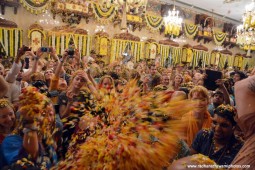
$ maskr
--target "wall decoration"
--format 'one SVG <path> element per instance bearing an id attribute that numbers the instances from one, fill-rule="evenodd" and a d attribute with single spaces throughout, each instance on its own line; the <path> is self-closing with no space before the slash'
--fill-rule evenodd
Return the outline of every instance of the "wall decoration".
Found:
<path id="1" fill-rule="evenodd" d="M 145 44 L 144 42 L 140 42 L 140 38 L 131 34 L 127 32 L 126 33 L 122 33 L 114 35 L 114 38 L 112 39 L 111 52 L 110 63 L 117 60 L 118 61 L 122 60 L 123 58 L 123 53 L 127 48 L 128 45 L 129 47 L 129 48 L 132 58 L 133 56 L 136 62 L 139 61 L 144 58 L 144 50 Z"/>
<path id="2" fill-rule="evenodd" d="M 231 55 L 232 57 L 232 52 L 231 52 L 228 50 L 224 50 L 220 51 L 216 50 L 214 50 L 211 52 L 210 65 L 212 66 L 216 66 L 220 69 L 224 69 L 225 66 L 228 65 L 226 66 L 231 66 L 233 65 L 233 61 Z"/>
<path id="3" fill-rule="evenodd" d="M 127 27 L 130 26 L 129 28 L 133 30 L 131 31 L 135 31 L 138 27 L 140 31 L 146 24 L 144 21 L 145 8 L 147 3 L 147 0 L 117 0 L 112 3 L 116 5 L 116 14 L 114 20 L 114 26 L 115 26 L 120 23 L 121 23 L 121 30 L 127 30 Z"/>
<path id="4" fill-rule="evenodd" d="M 158 31 L 160 31 L 158 30 L 162 27 L 163 23 L 163 18 L 159 16 L 155 16 L 147 14 L 145 16 L 147 26 L 149 30 L 153 32 Z"/>
<path id="5" fill-rule="evenodd" d="M 106 24 L 110 21 L 112 21 L 116 13 L 115 8 L 114 4 L 113 6 L 112 4 L 111 6 L 107 8 L 107 6 L 104 6 L 96 3 L 92 3 L 93 13 L 95 14 L 95 18 L 102 24 Z"/>
<path id="6" fill-rule="evenodd" d="M 185 64 L 191 63 L 192 62 L 193 54 L 193 50 L 191 45 L 189 44 L 187 44 L 183 46 L 182 49 L 182 53 L 181 62 Z"/>
<path id="7" fill-rule="evenodd" d="M 158 53 L 158 42 L 157 44 L 156 40 L 152 39 L 148 39 L 145 43 L 145 58 L 151 59 L 155 59 Z"/>
<path id="8" fill-rule="evenodd" d="M 177 42 L 170 40 L 162 40 L 160 41 L 159 42 L 159 54 L 161 54 L 161 65 L 164 66 L 171 66 L 181 62 L 181 54 L 182 50 L 183 49 L 179 48 L 179 44 Z"/>
<path id="9" fill-rule="evenodd" d="M 216 50 L 214 50 L 211 52 L 210 65 L 213 66 L 218 66 L 221 54 L 220 51 Z"/>
<path id="10" fill-rule="evenodd" d="M 137 62 L 144 58 L 144 42 L 134 41 L 128 40 L 112 39 L 111 53 L 110 62 L 110 63 L 117 60 L 118 61 L 122 60 L 123 58 L 123 54 L 125 51 L 127 44 L 131 44 L 129 46 L 131 47 L 130 52 L 131 50 L 131 56 L 134 57 L 135 61 Z"/>
<path id="11" fill-rule="evenodd" d="M 226 35 L 228 34 L 221 32 L 217 32 L 213 31 L 213 35 L 214 41 L 216 45 L 221 46 L 225 40 L 226 39 Z"/>
<path id="12" fill-rule="evenodd" d="M 226 48 L 228 45 L 229 49 L 230 49 L 234 47 L 235 45 L 236 47 L 236 34 L 237 28 L 236 30 L 236 25 L 235 25 L 231 23 L 224 23 L 223 28 L 223 32 L 226 33 L 226 38 L 224 42 L 223 43 L 224 48 Z"/>
<path id="13" fill-rule="evenodd" d="M 6 56 L 15 57 L 16 57 L 18 49 L 22 46 L 23 40 L 23 30 L 17 28 L 17 24 L 11 21 L 3 19 L 0 18 L 0 43 L 4 49 Z"/>
<path id="14" fill-rule="evenodd" d="M 226 49 L 221 51 L 220 50 L 221 56 L 219 64 L 219 68 L 221 69 L 225 69 L 231 65 L 233 65 L 233 59 L 232 52 Z"/>
<path id="15" fill-rule="evenodd" d="M 143 18 L 139 16 L 135 15 L 127 14 L 126 18 L 127 20 L 127 24 L 132 26 L 132 31 L 134 31 L 138 28 L 140 32 L 142 28 L 146 25 L 143 21 Z"/>
<path id="16" fill-rule="evenodd" d="M 86 1 L 78 1 L 78 2 L 70 0 L 66 0 L 65 2 L 54 0 L 51 4 L 51 10 L 53 14 L 53 16 L 54 20 L 57 14 L 61 14 L 62 21 L 69 24 L 70 25 L 75 24 L 79 24 L 82 18 L 85 18 L 87 24 L 89 21 L 89 16 L 90 18 L 93 14 L 92 10 L 90 6 L 90 3 Z"/>
<path id="17" fill-rule="evenodd" d="M 200 40 L 204 39 L 204 44 L 208 43 L 213 40 L 213 36 L 212 29 L 214 25 L 214 19 L 211 17 L 207 15 L 203 14 L 197 14 L 195 18 L 195 24 L 198 25 L 199 25 L 198 32 L 198 33 L 194 38 L 194 40 L 197 39 L 197 42 L 200 42 Z"/>
<path id="18" fill-rule="evenodd" d="M 45 11 L 45 9 L 47 9 L 50 4 L 50 0 L 20 0 L 20 1 L 26 9 L 30 12 L 34 14 L 39 14 Z"/>
<path id="19" fill-rule="evenodd" d="M 200 45 L 193 46 L 193 59 L 191 65 L 194 67 L 192 68 L 199 67 L 205 68 L 206 65 L 209 65 L 210 61 L 210 53 L 208 52 L 208 48 L 200 44 Z"/>
<path id="20" fill-rule="evenodd" d="M 184 24 L 184 27 L 185 35 L 189 38 L 193 39 L 194 38 L 198 31 L 198 26 L 197 25 L 189 24 Z"/>
<path id="21" fill-rule="evenodd" d="M 233 66 L 238 68 L 241 69 L 243 65 L 243 60 L 244 58 L 242 54 L 238 53 L 234 56 L 234 62 Z"/>
<path id="22" fill-rule="evenodd" d="M 136 15 L 141 16 L 145 11 L 147 3 L 147 0 L 112 0 L 113 4 L 117 6 L 117 10 L 118 10 L 124 6 L 124 5 L 126 6 L 126 10 L 127 14 Z"/>
<path id="23" fill-rule="evenodd" d="M 70 40 L 74 40 L 73 41 L 76 49 L 80 50 L 81 56 L 85 56 L 83 55 L 89 56 L 90 54 L 91 43 L 92 39 L 91 36 L 87 35 L 87 31 L 79 28 L 67 26 L 59 26 L 61 27 L 56 27 L 52 29 L 52 30 L 48 32 L 49 42 L 48 41 L 49 46 L 51 46 L 56 49 L 57 54 L 63 54 L 64 50 L 68 48 Z"/>
<path id="24" fill-rule="evenodd" d="M 32 24 L 29 28 L 28 33 L 28 37 L 30 41 L 29 43 L 32 48 L 33 51 L 35 51 L 39 48 L 43 46 L 43 40 L 46 40 L 46 33 L 44 31 L 42 26 L 36 23 L 34 24 Z"/>
<path id="25" fill-rule="evenodd" d="M 94 37 L 96 46 L 95 48 L 96 50 L 96 54 L 103 56 L 110 56 L 110 43 L 109 34 L 105 33 L 107 32 L 99 31 L 101 32 L 97 32 Z"/>
<path id="26" fill-rule="evenodd" d="M 21 29 L 15 28 L 6 28 L 0 27 L 0 42 L 3 46 L 5 50 L 6 54 L 6 56 L 15 57 L 17 54 L 18 49 L 22 46 L 23 36 L 23 31 Z"/>

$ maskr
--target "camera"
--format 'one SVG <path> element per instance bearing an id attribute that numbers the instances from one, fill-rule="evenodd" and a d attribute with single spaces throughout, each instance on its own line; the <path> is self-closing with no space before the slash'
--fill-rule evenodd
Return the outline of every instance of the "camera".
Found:
<path id="1" fill-rule="evenodd" d="M 31 51 L 31 48 L 28 47 L 23 45 L 23 51 Z"/>
<path id="2" fill-rule="evenodd" d="M 25 69 L 29 69 L 29 57 L 26 57 L 24 61 L 25 61 Z"/>
<path id="3" fill-rule="evenodd" d="M 41 51 L 44 52 L 51 52 L 51 48 L 47 47 L 41 47 Z"/>
<path id="4" fill-rule="evenodd" d="M 69 57 L 73 57 L 74 53 L 74 46 L 73 45 L 69 45 L 68 51 L 67 52 L 69 56 Z"/>
<path id="5" fill-rule="evenodd" d="M 56 97 L 60 94 L 59 93 L 57 90 L 52 90 L 54 91 L 50 91 L 47 93 L 47 97 L 51 98 Z"/>

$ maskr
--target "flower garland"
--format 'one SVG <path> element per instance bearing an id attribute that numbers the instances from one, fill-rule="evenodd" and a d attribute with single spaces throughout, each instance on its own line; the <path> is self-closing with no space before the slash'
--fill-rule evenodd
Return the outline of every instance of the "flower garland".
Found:
<path id="1" fill-rule="evenodd" d="M 179 36 L 181 29 L 181 27 L 174 24 L 165 24 L 165 32 L 164 30 L 165 35 L 170 35 Z"/>
<path id="2" fill-rule="evenodd" d="M 81 34 L 76 34 L 66 33 L 60 34 L 56 32 L 49 32 L 49 41 L 48 41 L 50 46 L 54 47 L 56 50 L 57 54 L 62 54 L 64 50 L 68 48 L 69 42 L 70 39 L 73 38 L 75 46 L 79 49 L 82 56 L 87 55 L 89 54 L 90 48 L 90 36 Z M 85 48 L 80 48 L 82 47 L 87 47 Z"/>
<path id="3" fill-rule="evenodd" d="M 34 126 L 38 126 L 39 132 L 46 140 L 46 143 L 50 145 L 54 143 L 52 136 L 52 132 L 51 130 L 52 126 L 49 126 L 49 123 L 48 118 L 49 114 L 53 112 L 53 108 L 50 104 L 50 99 L 48 99 L 45 95 L 40 93 L 37 88 L 33 87 L 29 87 L 22 89 L 21 95 L 19 97 L 19 101 L 20 109 L 19 107 L 20 114 L 20 118 L 21 122 L 20 123 L 16 130 L 20 128 L 21 130 L 23 127 L 23 122 L 21 121 L 29 120 L 33 121 L 34 122 Z"/>
<path id="4" fill-rule="evenodd" d="M 183 47 L 182 52 L 181 62 L 191 63 L 193 56 L 193 50 L 190 48 L 184 48 Z"/>
<path id="5" fill-rule="evenodd" d="M 197 25 L 189 24 L 185 24 L 184 28 L 186 36 L 191 39 L 193 39 L 196 34 L 197 34 L 198 30 L 198 26 Z"/>
<path id="6" fill-rule="evenodd" d="M 167 45 L 160 44 L 159 47 L 159 52 L 161 55 L 160 65 L 163 66 L 165 65 L 165 62 L 168 57 L 172 55 L 169 53 L 171 53 L 170 49 L 171 47 Z"/>
<path id="7" fill-rule="evenodd" d="M 173 61 L 176 66 L 177 63 L 181 63 L 181 60 L 182 48 L 178 47 L 172 47 L 172 49 Z"/>
<path id="8" fill-rule="evenodd" d="M 148 30 L 155 31 L 159 31 L 159 30 L 163 24 L 163 19 L 162 17 L 149 15 L 148 14 L 145 16 L 147 27 L 150 29 Z"/>
<path id="9" fill-rule="evenodd" d="M 33 14 L 39 14 L 45 11 L 48 7 L 50 3 L 50 0 L 42 0 L 38 1 L 32 0 L 20 0 L 20 1 L 27 10 Z"/>
<path id="10" fill-rule="evenodd" d="M 241 68 L 243 64 L 243 56 L 239 55 L 236 55 L 234 59 L 234 66 L 237 67 Z"/>
<path id="11" fill-rule="evenodd" d="M 1 28 L 0 26 L 0 43 L 2 44 L 7 56 L 15 57 L 17 54 L 18 49 L 22 46 L 22 41 L 23 31 L 21 29 L 13 28 Z"/>
<path id="12" fill-rule="evenodd" d="M 224 67 L 227 61 L 228 55 L 224 54 L 221 54 L 219 61 L 218 67 L 221 69 L 224 69 Z"/>
<path id="13" fill-rule="evenodd" d="M 199 65 L 200 59 L 202 62 L 201 68 L 202 66 L 204 69 L 205 65 L 209 65 L 210 60 L 209 59 L 210 55 L 209 52 L 201 50 L 198 50 L 194 49 L 193 52 L 193 57 L 191 65 L 192 65 L 194 69 L 196 67 Z"/>
<path id="14" fill-rule="evenodd" d="M 93 6 L 93 11 L 97 20 L 102 23 L 107 23 L 112 20 L 115 15 L 115 6 L 111 6 L 110 8 L 105 8 L 100 5 L 96 3 L 94 3 Z"/>
<path id="15" fill-rule="evenodd" d="M 144 51 L 143 43 L 145 42 L 140 42 L 128 40 L 114 39 L 112 39 L 111 42 L 111 55 L 110 62 L 112 62 L 121 58 L 122 57 L 122 53 L 125 51 L 127 44 L 130 44 L 131 50 L 131 55 L 134 57 L 135 61 L 138 61 L 143 58 L 143 49 Z"/>
<path id="16" fill-rule="evenodd" d="M 168 117 L 176 118 L 181 116 L 192 108 L 192 106 L 189 101 L 183 101 L 171 100 L 171 92 L 164 92 L 150 93 L 141 97 L 140 88 L 136 86 L 137 81 L 131 81 L 126 86 L 123 91 L 118 97 L 114 97 L 101 103 L 101 108 L 105 108 L 104 114 L 107 116 L 105 120 L 101 119 L 100 116 L 96 117 L 90 116 L 90 114 L 84 114 L 82 121 L 86 122 L 84 128 L 92 133 L 84 136 L 85 140 L 81 143 L 79 143 L 72 149 L 68 151 L 67 158 L 59 163 L 54 169 L 125 169 L 129 170 L 134 169 L 161 169 L 164 167 L 168 167 L 170 163 L 169 161 L 174 159 L 180 150 L 179 141 L 177 134 L 183 128 L 182 126 L 187 122 L 176 121 Z M 78 139 L 74 135 L 73 140 Z"/>
<path id="17" fill-rule="evenodd" d="M 220 32 L 213 32 L 214 43 L 215 41 L 216 45 L 221 46 L 224 41 L 225 41 L 226 37 L 226 33 Z"/>

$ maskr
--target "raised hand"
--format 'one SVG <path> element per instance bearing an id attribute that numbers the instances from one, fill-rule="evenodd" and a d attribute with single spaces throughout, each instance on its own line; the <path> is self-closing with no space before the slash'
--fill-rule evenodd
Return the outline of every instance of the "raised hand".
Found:
<path id="1" fill-rule="evenodd" d="M 31 51 L 26 51 L 25 54 L 27 56 L 29 56 L 33 58 L 34 56 L 35 58 L 35 54 Z"/>
<path id="2" fill-rule="evenodd" d="M 36 56 L 40 58 L 43 54 L 42 50 L 40 49 L 42 48 L 38 48 L 36 54 Z"/>

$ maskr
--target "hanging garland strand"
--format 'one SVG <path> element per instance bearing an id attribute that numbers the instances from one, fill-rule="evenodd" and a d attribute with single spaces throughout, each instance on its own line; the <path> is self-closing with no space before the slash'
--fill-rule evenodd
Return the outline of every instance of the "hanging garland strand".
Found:
<path id="1" fill-rule="evenodd" d="M 145 16 L 147 27 L 150 29 L 148 30 L 155 31 L 159 31 L 159 30 L 163 24 L 163 19 L 162 17 L 149 15 L 148 14 Z"/>
<path id="2" fill-rule="evenodd" d="M 0 42 L 4 49 L 6 53 L 6 57 L 7 56 L 15 57 L 17 54 L 18 49 L 22 46 L 22 39 L 23 33 L 22 35 L 22 30 L 17 28 L 6 28 L 0 27 Z"/>
<path id="3" fill-rule="evenodd" d="M 185 24 L 184 28 L 186 36 L 191 39 L 193 39 L 196 34 L 197 34 L 198 30 L 198 26 L 197 25 L 189 24 Z"/>
<path id="4" fill-rule="evenodd" d="M 23 4 L 23 5 L 30 13 L 38 15 L 37 14 L 43 13 L 46 9 L 47 9 L 50 4 L 50 0 L 42 0 L 38 1 L 26 0 L 20 0 L 20 3 Z"/>
<path id="5" fill-rule="evenodd" d="M 104 8 L 98 4 L 96 3 L 94 3 L 93 6 L 93 11 L 97 20 L 101 22 L 107 22 L 112 20 L 115 14 L 115 6 L 111 6 L 108 10 L 108 8 Z"/>
<path id="6" fill-rule="evenodd" d="M 221 46 L 224 41 L 225 41 L 226 37 L 226 33 L 220 32 L 215 32 L 213 33 L 214 41 L 216 44 L 216 45 Z"/>

